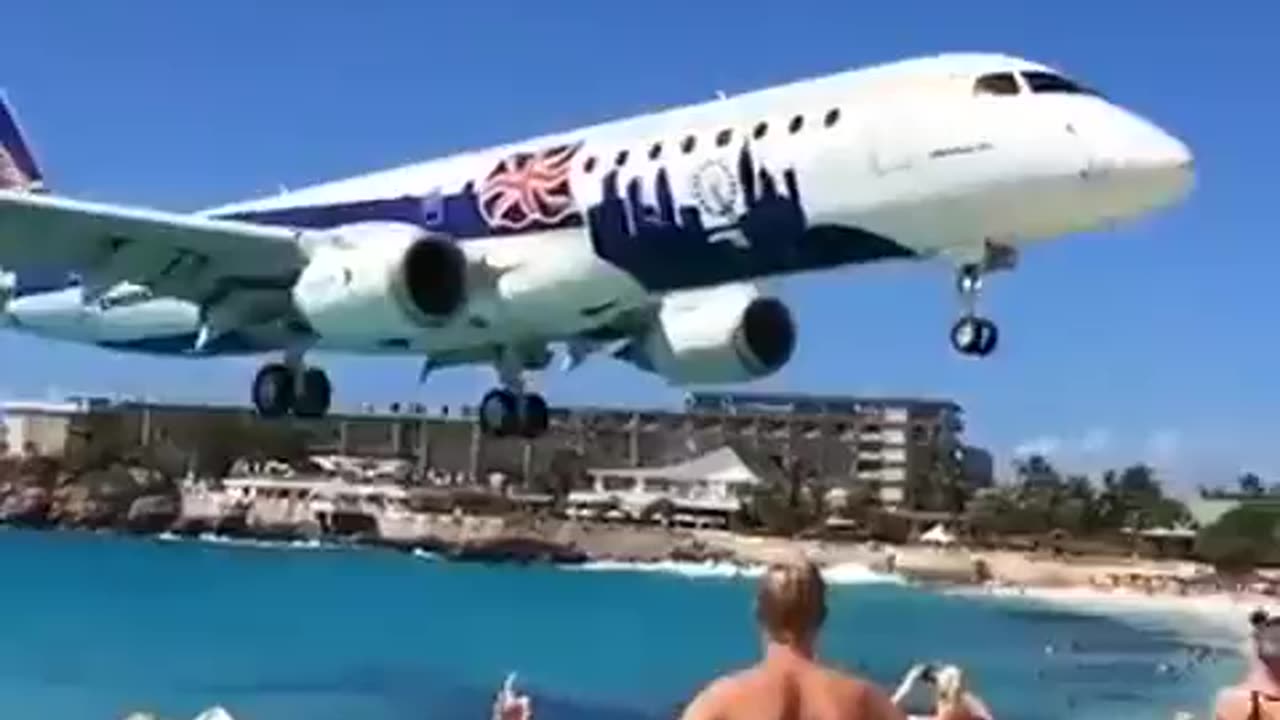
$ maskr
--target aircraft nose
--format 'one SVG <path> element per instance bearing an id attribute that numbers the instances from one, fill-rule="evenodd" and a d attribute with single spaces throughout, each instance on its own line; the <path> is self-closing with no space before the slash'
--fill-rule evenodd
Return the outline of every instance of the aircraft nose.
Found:
<path id="1" fill-rule="evenodd" d="M 1100 183 L 1106 194 L 1106 213 L 1113 217 L 1128 217 L 1171 205 L 1183 199 L 1193 187 L 1195 178 L 1195 163 L 1193 154 L 1187 144 L 1163 129 L 1131 113 L 1119 110 L 1106 125 L 1105 137 L 1095 148 L 1090 177 Z"/>
<path id="2" fill-rule="evenodd" d="M 1132 147 L 1121 160 L 1122 169 L 1150 174 L 1154 178 L 1162 178 L 1174 187 L 1182 187 L 1190 182 L 1194 175 L 1194 159 L 1190 148 L 1182 141 L 1161 128 L 1150 124 L 1143 133 L 1135 134 Z"/>

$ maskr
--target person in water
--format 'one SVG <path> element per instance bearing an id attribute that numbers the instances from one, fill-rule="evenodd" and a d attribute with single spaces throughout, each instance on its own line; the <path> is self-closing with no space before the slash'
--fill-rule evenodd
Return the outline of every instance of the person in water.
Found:
<path id="1" fill-rule="evenodd" d="M 963 671 L 956 665 L 935 666 L 928 664 L 919 664 L 910 669 L 893 695 L 893 702 L 900 706 L 915 689 L 919 685 L 932 687 L 934 699 L 934 720 L 995 720 L 988 708 L 978 697 L 968 691 Z"/>
<path id="2" fill-rule="evenodd" d="M 819 569 L 812 561 L 798 559 L 768 566 L 759 583 L 756 601 L 756 617 L 764 645 L 762 660 L 752 667 L 711 682 L 685 708 L 681 720 L 778 720 L 803 717 L 813 720 L 907 720 L 904 714 L 884 691 L 869 682 L 828 667 L 817 658 L 818 638 L 827 614 L 826 586 Z"/>
<path id="3" fill-rule="evenodd" d="M 935 714 L 936 720 L 993 720 L 992 715 L 981 700 L 967 690 L 967 686 L 963 671 L 957 666 L 947 665 L 936 674 L 936 707 Z"/>
<path id="4" fill-rule="evenodd" d="M 1221 690 L 1216 700 L 1214 720 L 1280 720 L 1280 618 L 1259 610 L 1250 615 L 1251 633 L 1251 647 L 1248 653 L 1249 668 L 1245 677 L 1239 684 Z"/>

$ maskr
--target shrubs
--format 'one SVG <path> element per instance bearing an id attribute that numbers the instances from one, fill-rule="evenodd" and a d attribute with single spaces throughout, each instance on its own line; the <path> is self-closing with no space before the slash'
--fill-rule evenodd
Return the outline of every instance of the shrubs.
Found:
<path id="1" fill-rule="evenodd" d="M 1196 553 L 1204 561 L 1212 564 L 1221 572 L 1233 574 L 1247 574 L 1258 566 L 1280 564 L 1280 504 L 1244 504 L 1225 513 L 1217 521 L 1201 530 L 1197 536 Z"/>

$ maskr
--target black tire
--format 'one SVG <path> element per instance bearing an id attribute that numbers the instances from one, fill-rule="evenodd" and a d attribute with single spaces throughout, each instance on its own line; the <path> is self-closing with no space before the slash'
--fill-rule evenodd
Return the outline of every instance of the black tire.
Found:
<path id="1" fill-rule="evenodd" d="M 996 325 L 988 319 L 970 316 L 960 318 L 953 326 L 950 335 L 952 345 L 957 352 L 966 355 L 980 357 L 985 357 L 994 351 L 998 342 L 998 330 Z"/>
<path id="2" fill-rule="evenodd" d="M 535 439 L 542 436 L 547 430 L 549 423 L 549 411 L 545 399 L 540 395 L 532 393 L 522 396 L 520 404 L 520 434 L 527 439 Z"/>
<path id="3" fill-rule="evenodd" d="M 506 390 L 496 389 L 488 392 L 483 398 L 478 409 L 478 413 L 481 430 L 485 435 L 492 437 L 504 437 L 516 434 L 519 429 L 519 418 L 517 400 L 514 394 Z"/>
<path id="4" fill-rule="evenodd" d="M 252 385 L 252 397 L 255 408 L 259 415 L 266 418 L 280 417 L 289 413 L 293 407 L 295 399 L 295 390 L 292 374 L 284 364 L 269 364 L 260 369 Z"/>
<path id="5" fill-rule="evenodd" d="M 998 344 L 999 337 L 998 326 L 992 321 L 985 319 L 981 319 L 980 322 L 983 326 L 983 330 L 980 334 L 981 340 L 977 349 L 977 355 L 980 357 L 986 357 L 993 353 Z"/>
<path id="6" fill-rule="evenodd" d="M 303 374 L 301 384 L 301 394 L 295 399 L 293 411 L 296 416 L 300 418 L 314 419 L 324 417 L 329 410 L 332 394 L 332 387 L 327 375 L 321 368 L 308 368 Z"/>

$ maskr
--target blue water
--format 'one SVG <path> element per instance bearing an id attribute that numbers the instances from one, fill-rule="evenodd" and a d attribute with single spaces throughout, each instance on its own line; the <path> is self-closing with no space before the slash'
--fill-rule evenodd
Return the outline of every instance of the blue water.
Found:
<path id="1" fill-rule="evenodd" d="M 400 720 L 486 717 L 493 693 L 508 670 L 518 670 L 543 720 L 667 718 L 699 685 L 720 671 L 750 662 L 758 644 L 751 627 L 751 581 L 631 572 L 588 572 L 539 567 L 456 565 L 386 551 L 259 548 L 0 530 L 0 565 L 5 572 L 0 599 L 0 717 L 101 720 L 142 708 L 180 719 L 218 702 L 244 720 Z M 1204 712 L 1215 684 L 1239 671 L 1236 659 L 1186 667 L 1185 643 L 1170 628 L 995 601 L 942 596 L 892 584 L 834 586 L 823 654 L 888 685 L 918 658 L 954 660 L 969 668 L 980 691 L 1005 719 L 1042 720 L 1061 718 L 1169 718 L 1176 707 Z M 1074 640 L 1078 651 L 1045 654 L 1046 644 L 1065 648 Z M 1179 672 L 1161 673 L 1162 661 Z"/>

